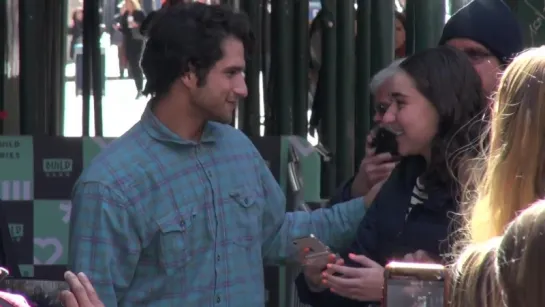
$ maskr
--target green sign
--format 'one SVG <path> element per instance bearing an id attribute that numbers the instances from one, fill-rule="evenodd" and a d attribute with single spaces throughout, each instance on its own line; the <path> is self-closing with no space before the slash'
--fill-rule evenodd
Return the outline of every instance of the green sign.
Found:
<path id="1" fill-rule="evenodd" d="M 20 137 L 0 137 L 0 195 L 9 230 L 17 256 L 21 273 L 25 277 L 49 280 L 62 280 L 68 259 L 68 238 L 71 206 L 71 189 L 84 168 L 111 140 L 100 138 L 75 138 L 18 136 Z"/>

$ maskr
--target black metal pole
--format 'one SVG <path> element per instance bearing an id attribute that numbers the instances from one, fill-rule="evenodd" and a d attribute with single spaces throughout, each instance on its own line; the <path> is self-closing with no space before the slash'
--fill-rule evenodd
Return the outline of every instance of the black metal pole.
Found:
<path id="1" fill-rule="evenodd" d="M 372 13 L 371 18 L 371 70 L 370 74 L 373 75 L 381 70 L 391 64 L 394 59 L 395 49 L 395 9 L 394 0 L 370 0 Z M 375 115 L 372 108 L 370 111 L 371 116 Z"/>
<path id="2" fill-rule="evenodd" d="M 45 10 L 45 2 L 37 0 L 19 1 L 20 39 L 20 110 L 21 122 L 20 133 L 25 135 L 42 134 L 45 129 L 45 100 L 44 102 L 45 90 L 49 84 L 47 84 L 44 61 L 49 55 L 43 52 L 44 41 L 43 28 L 44 25 L 42 12 Z"/>
<path id="3" fill-rule="evenodd" d="M 354 163 L 357 168 L 365 155 L 366 138 L 371 126 L 371 118 L 370 111 L 372 107 L 369 86 L 370 80 L 371 58 L 370 46 L 371 44 L 371 4 L 369 0 L 358 0 L 357 23 L 356 52 L 356 86 L 355 90 L 356 94 L 355 101 L 355 119 L 354 123 L 355 145 Z"/>
<path id="4" fill-rule="evenodd" d="M 260 83 L 259 83 L 261 63 L 261 35 L 256 35 L 256 39 L 253 48 L 251 57 L 247 64 L 246 71 L 246 81 L 248 89 L 248 95 L 243 104 L 243 111 L 239 116 L 239 124 L 242 120 L 242 131 L 248 136 L 255 137 L 260 136 Z M 251 23 L 253 31 L 260 34 L 262 25 L 260 6 L 259 0 L 244 0 L 243 5 L 243 10 L 247 13 Z"/>
<path id="5" fill-rule="evenodd" d="M 0 72 L 2 73 L 2 77 L 0 81 L 0 112 L 5 112 L 4 100 L 6 99 L 4 90 L 5 84 L 7 77 L 5 73 L 6 71 L 6 61 L 5 57 L 6 53 L 6 48 L 8 43 L 7 38 L 7 30 L 8 26 L 7 21 L 7 4 L 4 0 L 4 4 L 0 4 L 0 17 L 2 28 L 0 31 L 0 53 L 3 57 L 0 66 Z M 0 135 L 2 135 L 4 130 L 4 123 L 0 117 Z"/>
<path id="6" fill-rule="evenodd" d="M 337 39 L 336 28 L 337 26 L 336 1 L 322 0 L 322 9 L 324 13 L 322 21 L 322 63 L 319 76 L 323 81 L 323 94 L 324 112 L 320 125 L 320 129 L 323 133 L 321 135 L 321 141 L 329 151 L 335 155 L 337 154 L 336 141 L 337 134 L 336 133 L 337 107 L 336 102 L 337 80 Z M 325 198 L 330 197 L 335 191 L 337 182 L 336 177 L 336 160 L 334 156 L 328 163 L 324 163 L 324 169 L 322 175 L 322 190 Z"/>
<path id="7" fill-rule="evenodd" d="M 104 89 L 103 87 L 105 75 L 103 59 L 101 52 L 101 46 L 100 41 L 101 35 L 99 10 L 101 9 L 98 1 L 89 1 L 93 4 L 91 17 L 92 27 L 91 54 L 92 76 L 93 99 L 94 115 L 94 124 L 95 136 L 103 136 L 102 104 L 102 100 Z"/>
<path id="8" fill-rule="evenodd" d="M 62 135 L 63 131 L 64 107 L 65 94 L 64 96 L 65 80 L 66 48 L 66 35 L 59 35 L 59 33 L 67 33 L 67 25 L 66 20 L 68 5 L 67 1 L 45 1 L 46 8 L 43 12 L 46 18 L 45 28 L 43 34 L 47 42 L 44 50 L 47 76 L 45 81 L 50 84 L 46 90 L 45 100 L 46 112 L 42 115 L 46 121 L 46 130 L 48 135 Z"/>
<path id="9" fill-rule="evenodd" d="M 417 15 L 416 11 L 418 10 L 418 1 L 412 0 L 406 0 L 406 8 L 405 12 L 406 18 L 405 26 L 406 34 L 406 55 L 411 55 L 415 53 L 416 47 L 416 22 Z"/>
<path id="10" fill-rule="evenodd" d="M 272 51 L 271 64 L 277 69 L 272 77 L 274 78 L 274 105 L 276 116 L 275 120 L 278 127 L 277 135 L 288 135 L 292 134 L 292 125 L 291 112 L 293 97 L 293 63 L 292 59 L 293 25 L 293 6 L 290 0 L 276 0 L 271 2 L 272 8 L 272 30 L 277 33 L 273 37 L 274 39 L 271 44 Z"/>
<path id="11" fill-rule="evenodd" d="M 307 0 L 294 0 L 294 35 L 293 39 L 294 51 L 293 50 L 294 58 L 293 65 L 294 87 L 293 112 L 293 134 L 306 138 L 308 131 L 308 123 L 307 112 L 308 108 L 309 68 L 309 31 L 308 27 L 309 23 L 309 5 Z"/>
<path id="12" fill-rule="evenodd" d="M 92 12 L 95 6 L 93 1 L 85 1 L 83 7 L 83 31 L 82 40 L 83 44 L 82 65 L 81 69 L 82 77 L 82 132 L 83 136 L 90 136 L 90 127 L 89 123 L 90 119 L 90 106 L 92 74 L 92 55 L 93 33 L 93 21 Z"/>
<path id="13" fill-rule="evenodd" d="M 418 2 L 418 6 L 415 5 L 414 11 L 415 15 L 413 20 L 414 24 L 414 53 L 437 45 L 441 36 L 444 23 L 446 10 L 444 1 L 430 0 L 407 0 L 410 2 Z"/>
<path id="14" fill-rule="evenodd" d="M 335 157 L 337 161 L 336 166 L 336 175 L 337 185 L 339 185 L 353 174 L 354 170 L 354 113 L 355 109 L 354 105 L 355 95 L 355 12 L 353 3 L 350 1 L 337 1 L 337 75 L 337 98 L 335 102 L 337 110 L 336 125 L 336 143 L 337 149 Z"/>

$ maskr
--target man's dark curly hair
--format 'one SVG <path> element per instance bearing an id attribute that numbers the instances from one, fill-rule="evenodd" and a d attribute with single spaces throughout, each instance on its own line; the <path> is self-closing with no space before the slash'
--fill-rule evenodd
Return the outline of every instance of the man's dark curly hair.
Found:
<path id="1" fill-rule="evenodd" d="M 439 120 L 437 133 L 432 142 L 431 160 L 427 170 L 422 177 L 427 188 L 440 187 L 450 189 L 455 195 L 459 196 L 460 188 L 458 177 L 464 170 L 459 168 L 466 165 L 467 159 L 472 159 L 478 157 L 481 147 L 478 143 L 484 139 L 483 135 L 487 129 L 489 114 L 489 105 L 482 88 L 481 80 L 467 56 L 462 52 L 447 46 L 441 46 L 424 50 L 409 57 L 400 64 L 400 68 L 412 77 L 418 91 L 429 100 L 438 112 Z"/>
<path id="2" fill-rule="evenodd" d="M 229 6 L 219 5 L 208 5 L 200 3 L 193 3 L 189 4 L 179 4 L 162 8 L 153 17 L 146 32 L 147 36 L 146 44 L 141 59 L 141 66 L 147 81 L 143 94 L 159 97 L 167 93 L 175 80 L 193 70 L 198 78 L 198 85 L 201 86 L 205 84 L 207 74 L 217 61 L 223 57 L 222 44 L 226 38 L 232 37 L 241 41 L 244 46 L 246 59 L 251 54 L 255 40 L 248 18 L 245 14 L 233 11 Z"/>

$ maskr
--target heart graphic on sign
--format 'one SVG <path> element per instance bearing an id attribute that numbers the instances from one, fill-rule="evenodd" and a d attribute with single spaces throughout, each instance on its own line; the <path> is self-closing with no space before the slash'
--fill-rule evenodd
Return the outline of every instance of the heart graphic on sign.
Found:
<path id="1" fill-rule="evenodd" d="M 34 244 L 43 249 L 47 247 L 52 246 L 54 247 L 54 251 L 52 255 L 44 262 L 43 262 L 39 259 L 35 257 L 34 258 L 34 264 L 40 265 L 41 264 L 51 265 L 56 263 L 55 262 L 62 256 L 63 250 L 62 244 L 60 242 L 57 238 L 49 237 L 51 238 L 34 238 Z"/>

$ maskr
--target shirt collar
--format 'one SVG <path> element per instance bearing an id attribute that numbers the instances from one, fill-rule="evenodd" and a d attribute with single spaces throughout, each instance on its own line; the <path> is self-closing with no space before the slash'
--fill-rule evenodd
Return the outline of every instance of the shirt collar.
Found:
<path id="1" fill-rule="evenodd" d="M 183 145 L 195 145 L 199 143 L 211 143 L 215 142 L 216 138 L 216 130 L 213 124 L 209 122 L 207 122 L 204 128 L 203 134 L 200 142 L 196 142 L 191 140 L 187 140 L 182 138 L 173 132 L 164 125 L 153 113 L 151 109 L 151 103 L 148 103 L 140 121 L 144 129 L 149 135 L 152 138 L 160 142 L 164 142 L 175 143 Z"/>

